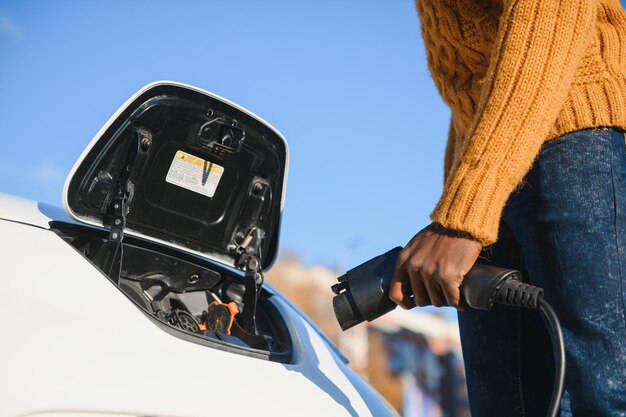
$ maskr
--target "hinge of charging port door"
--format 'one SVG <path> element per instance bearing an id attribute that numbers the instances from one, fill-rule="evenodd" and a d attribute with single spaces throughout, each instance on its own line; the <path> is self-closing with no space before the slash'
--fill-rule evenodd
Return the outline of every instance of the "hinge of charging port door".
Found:
<path id="1" fill-rule="evenodd" d="M 123 249 L 122 242 L 126 225 L 126 219 L 134 193 L 134 185 L 143 167 L 152 143 L 152 137 L 150 132 L 138 129 L 128 147 L 125 161 L 113 192 L 103 223 L 110 228 L 108 239 L 103 244 L 96 262 L 105 274 L 111 278 L 115 283 L 119 282 L 123 256 Z"/>
<path id="2" fill-rule="evenodd" d="M 264 279 L 262 272 L 261 256 L 261 244 L 265 235 L 264 230 L 254 226 L 235 249 L 238 255 L 237 264 L 245 270 L 244 284 L 245 288 L 243 303 L 243 310 L 241 316 L 243 329 L 247 332 L 256 335 L 256 309 L 258 298 Z"/>
<path id="3" fill-rule="evenodd" d="M 253 226 L 247 234 L 241 239 L 241 243 L 234 245 L 234 250 L 237 255 L 237 264 L 240 266 L 245 266 L 248 258 L 253 257 L 261 258 L 261 245 L 266 233 L 260 228 Z"/>
<path id="4" fill-rule="evenodd" d="M 256 323 L 256 309 L 259 295 L 264 279 L 260 265 L 260 259 L 253 256 L 248 258 L 246 268 L 244 281 L 245 287 L 244 300 L 243 298 L 244 306 L 242 314 L 242 326 L 246 332 L 256 335 L 257 334 Z"/>
<path id="5" fill-rule="evenodd" d="M 262 272 L 262 248 L 266 232 L 257 225 L 267 217 L 271 201 L 271 189 L 267 183 L 257 178 L 249 185 L 248 198 L 242 211 L 238 223 L 240 227 L 234 234 L 229 249 L 235 252 L 236 264 L 238 268 L 245 270 L 244 285 L 245 283 L 244 303 L 241 315 L 241 323 L 244 330 L 250 334 L 257 335 L 255 318 L 257 302 L 264 278 Z"/>

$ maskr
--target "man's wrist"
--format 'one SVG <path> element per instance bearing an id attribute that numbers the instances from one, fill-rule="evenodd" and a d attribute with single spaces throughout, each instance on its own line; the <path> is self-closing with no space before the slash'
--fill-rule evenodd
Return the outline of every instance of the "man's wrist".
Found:
<path id="1" fill-rule="evenodd" d="M 438 223 L 432 222 L 429 228 L 433 233 L 456 238 L 460 238 L 476 242 L 480 244 L 480 241 L 470 234 L 464 231 L 449 229 Z"/>

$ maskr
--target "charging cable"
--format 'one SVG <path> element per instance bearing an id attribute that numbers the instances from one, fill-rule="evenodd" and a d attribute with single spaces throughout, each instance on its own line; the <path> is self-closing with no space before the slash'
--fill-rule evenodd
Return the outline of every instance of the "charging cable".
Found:
<path id="1" fill-rule="evenodd" d="M 470 307 L 483 310 L 490 310 L 497 304 L 537 310 L 546 317 L 553 348 L 556 374 L 547 417 L 558 417 L 564 385 L 565 371 L 565 357 L 563 336 L 559 321 L 551 306 L 543 298 L 543 289 L 521 282 L 521 272 L 489 265 L 475 264 L 464 278 L 461 291 L 463 298 Z M 372 321 L 396 308 L 396 304 L 389 299 L 389 288 L 398 255 L 403 248 L 397 247 L 385 253 L 369 260 L 345 273 L 331 288 L 336 295 L 333 299 L 333 308 L 338 322 L 344 331 L 364 321 Z"/>
<path id="2" fill-rule="evenodd" d="M 520 282 L 521 275 L 519 271 L 476 264 L 465 278 L 461 290 L 466 301 L 470 307 L 487 311 L 497 304 L 537 310 L 546 318 L 553 348 L 555 364 L 555 379 L 547 415 L 549 417 L 558 417 L 560 410 L 560 400 L 563 394 L 566 363 L 563 334 L 558 318 L 550 305 L 543 297 L 543 292 L 541 288 Z"/>

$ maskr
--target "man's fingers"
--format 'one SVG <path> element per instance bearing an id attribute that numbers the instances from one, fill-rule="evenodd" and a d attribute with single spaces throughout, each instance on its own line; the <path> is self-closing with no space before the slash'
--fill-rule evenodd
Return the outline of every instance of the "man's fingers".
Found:
<path id="1" fill-rule="evenodd" d="M 440 307 L 448 305 L 446 301 L 446 297 L 444 296 L 444 292 L 437 281 L 432 278 L 426 279 L 426 284 L 425 286 L 429 296 L 431 304 L 436 307 Z"/>
<path id="2" fill-rule="evenodd" d="M 447 305 L 443 290 L 440 284 L 440 280 L 439 273 L 438 269 L 433 265 L 426 264 L 421 270 L 422 280 L 427 291 L 430 301 L 433 306 L 439 307 Z"/>
<path id="3" fill-rule="evenodd" d="M 461 296 L 460 288 L 463 276 L 469 269 L 479 255 L 483 245 L 459 232 L 451 231 L 435 224 L 432 224 L 414 236 L 399 255 L 390 289 L 390 298 L 405 308 L 409 308 L 415 305 L 424 306 L 432 304 L 436 306 L 448 305 L 461 310 L 466 306 Z M 412 300 L 409 293 L 413 294 Z"/>
<path id="4" fill-rule="evenodd" d="M 430 305 L 431 301 L 427 290 L 424 284 L 421 274 L 420 270 L 410 266 L 407 266 L 406 270 L 408 275 L 415 305 L 420 306 L 420 307 Z"/>
<path id="5" fill-rule="evenodd" d="M 400 270 L 396 269 L 390 284 L 389 297 L 391 300 L 405 309 L 411 309 L 415 306 L 408 278 L 400 268 Z"/>
<path id="6" fill-rule="evenodd" d="M 444 285 L 443 291 L 446 301 L 447 305 L 452 307 L 459 308 L 461 305 L 461 301 L 460 286 L 453 281 L 446 281 Z"/>

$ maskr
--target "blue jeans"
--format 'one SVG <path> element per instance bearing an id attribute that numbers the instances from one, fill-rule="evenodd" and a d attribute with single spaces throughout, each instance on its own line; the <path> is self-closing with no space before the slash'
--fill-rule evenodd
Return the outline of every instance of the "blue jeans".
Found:
<path id="1" fill-rule="evenodd" d="M 503 213 L 498 242 L 482 251 L 481 262 L 522 270 L 526 281 L 545 289 L 545 299 L 552 305 L 559 317 L 563 328 L 567 360 L 565 393 L 561 405 L 561 415 L 565 417 L 626 416 L 626 321 L 625 314 L 626 278 L 626 134 L 614 128 L 597 128 L 572 132 L 544 144 L 538 157 L 520 187 L 510 196 Z M 538 312 L 497 306 L 490 312 L 471 310 L 458 313 L 472 417 L 545 416 L 553 382 L 554 364 L 549 335 Z"/>

